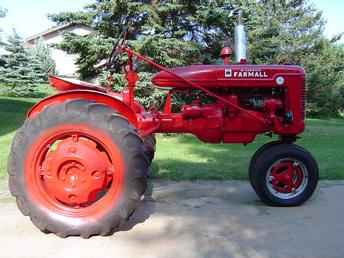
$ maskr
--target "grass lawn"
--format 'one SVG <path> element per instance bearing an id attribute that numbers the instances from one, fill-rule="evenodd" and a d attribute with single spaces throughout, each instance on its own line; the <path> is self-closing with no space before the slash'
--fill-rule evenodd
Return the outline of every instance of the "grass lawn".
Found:
<path id="1" fill-rule="evenodd" d="M 205 144 L 200 142 L 194 137 L 190 135 L 175 135 L 165 136 L 159 135 L 158 140 L 157 153 L 152 168 L 154 177 L 178 180 L 209 179 L 247 179 L 247 169 L 249 161 L 255 150 L 264 143 L 270 141 L 270 138 L 263 136 L 259 136 L 255 142 L 247 146 L 239 145 L 227 145 L 221 144 L 217 145 Z M 302 139 L 297 142 L 308 149 L 315 157 L 319 163 L 320 167 L 320 174 L 322 179 L 344 179 L 344 120 L 326 120 L 308 119 L 306 129 Z M 24 119 L 26 110 L 37 101 L 37 99 L 0 97 L 0 170 L 0 178 L 6 177 L 6 170 L 7 158 L 11 141 L 16 129 L 20 126 Z"/>
<path id="2" fill-rule="evenodd" d="M 12 139 L 14 135 L 17 128 L 20 127 L 24 120 L 25 116 L 26 110 L 34 104 L 38 100 L 31 98 L 18 98 L 0 97 L 0 178 L 3 178 L 7 173 L 6 166 L 7 168 L 7 159 Z"/>

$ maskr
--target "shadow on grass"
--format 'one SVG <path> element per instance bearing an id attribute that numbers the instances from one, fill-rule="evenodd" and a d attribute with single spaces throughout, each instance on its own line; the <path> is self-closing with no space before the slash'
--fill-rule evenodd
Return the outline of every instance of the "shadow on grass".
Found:
<path id="1" fill-rule="evenodd" d="M 271 138 L 261 135 L 252 143 L 246 146 L 238 144 L 210 144 L 202 143 L 193 136 L 189 135 L 168 135 L 168 136 L 158 136 L 157 156 L 153 164 L 153 176 L 159 178 L 177 180 L 216 179 L 247 179 L 247 174 L 248 165 L 252 156 L 259 147 L 268 142 L 275 140 L 277 138 Z M 333 180 L 338 179 L 344 179 L 344 161 L 343 157 L 344 133 L 344 120 L 321 120 L 314 119 L 306 121 L 306 128 L 304 133 L 300 135 L 301 137 L 295 144 L 302 146 L 313 155 L 319 166 L 320 178 Z"/>
<path id="2" fill-rule="evenodd" d="M 26 112 L 30 107 L 34 105 L 35 101 L 35 100 L 32 99 L 32 101 L 19 98 L 18 99 L 14 98 L 0 97 L 0 119 L 1 123 L 0 128 L 0 136 L 1 136 L 14 131 L 20 127 L 24 121 Z"/>
<path id="3" fill-rule="evenodd" d="M 181 135 L 177 136 L 163 136 L 170 137 L 176 142 L 165 144 L 173 146 L 177 149 L 168 150 L 170 154 L 158 153 L 157 158 L 152 164 L 153 177 L 176 180 L 191 180 L 202 179 L 206 180 L 210 179 L 215 180 L 235 179 L 246 180 L 248 172 L 247 173 L 248 165 L 254 152 L 263 144 L 272 139 L 265 137 L 259 137 L 256 142 L 246 146 L 239 144 L 207 144 L 200 141 L 190 135 Z M 164 148 L 160 149 L 158 145 L 158 152 L 165 152 Z"/>

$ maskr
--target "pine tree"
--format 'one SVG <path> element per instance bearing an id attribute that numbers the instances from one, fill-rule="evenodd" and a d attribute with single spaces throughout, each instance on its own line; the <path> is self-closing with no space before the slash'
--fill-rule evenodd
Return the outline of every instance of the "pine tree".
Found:
<path id="1" fill-rule="evenodd" d="M 0 5 L 0 19 L 5 17 L 6 15 L 7 10 L 3 8 Z M 4 45 L 4 41 L 3 43 L 1 36 L 2 30 L 0 27 L 0 51 L 1 49 Z M 4 65 L 4 61 L 2 55 L 1 57 L 1 52 L 0 55 L 0 67 Z"/>
<path id="2" fill-rule="evenodd" d="M 69 34 L 61 47 L 71 53 L 80 54 L 79 62 L 81 77 L 93 76 L 96 72 L 92 66 L 106 57 L 113 42 L 118 38 L 120 31 L 119 23 L 124 16 L 128 16 L 132 21 L 132 32 L 130 36 L 130 44 L 137 50 L 152 57 L 158 62 L 164 65 L 171 66 L 185 65 L 193 63 L 213 63 L 217 59 L 226 36 L 231 36 L 236 21 L 232 11 L 240 7 L 244 12 L 244 22 L 248 26 L 250 47 L 250 61 L 254 63 L 292 63 L 301 64 L 306 55 L 310 52 L 316 52 L 317 48 L 323 37 L 324 20 L 319 12 L 305 0 L 216 0 L 197 0 L 187 1 L 181 0 L 149 1 L 97 0 L 92 4 L 88 6 L 85 12 L 73 13 L 64 13 L 51 16 L 52 20 L 60 24 L 74 21 L 92 25 L 98 33 L 85 37 L 79 37 L 75 35 Z M 144 19 L 137 19 L 143 12 L 147 14 Z"/>
<path id="3" fill-rule="evenodd" d="M 47 82 L 49 73 L 54 73 L 55 69 L 55 62 L 52 57 L 51 52 L 51 51 L 42 38 L 39 38 L 35 43 L 35 47 L 31 49 L 30 50 L 29 52 L 31 56 L 32 61 L 31 62 L 31 66 L 33 66 L 33 70 L 37 79 L 43 81 L 43 82 Z"/>
<path id="4" fill-rule="evenodd" d="M 229 27 L 233 25 L 228 17 L 228 10 L 216 6 L 211 0 L 197 1 L 127 1 L 97 0 L 86 8 L 87 14 L 94 16 L 91 21 L 85 12 L 73 13 L 62 13 L 58 15 L 50 15 L 51 19 L 60 24 L 67 23 L 72 21 L 85 23 L 93 26 L 97 33 L 85 37 L 69 34 L 65 36 L 65 41 L 59 46 L 70 53 L 80 54 L 78 61 L 80 76 L 85 78 L 94 76 L 97 72 L 92 66 L 107 57 L 112 45 L 119 38 L 122 19 L 127 16 L 131 21 L 131 32 L 129 36 L 130 45 L 136 50 L 152 57 L 159 63 L 170 67 L 195 63 L 211 62 L 217 58 L 225 35 L 230 31 Z M 139 18 L 142 14 L 146 14 L 143 18 Z"/>
<path id="5" fill-rule="evenodd" d="M 315 66 L 309 62 L 309 56 L 313 62 L 324 60 L 318 53 L 327 54 L 327 48 L 332 47 L 333 43 L 323 45 L 324 39 L 323 32 L 325 23 L 320 12 L 306 0 L 160 0 L 143 0 L 139 1 L 129 0 L 95 0 L 82 12 L 51 15 L 51 19 L 59 24 L 70 22 L 80 22 L 94 27 L 96 33 L 83 37 L 71 34 L 66 35 L 64 42 L 59 46 L 70 53 L 78 54 L 79 71 L 82 78 L 93 77 L 100 72 L 93 66 L 107 57 L 113 43 L 118 39 L 120 31 L 120 21 L 127 15 L 132 21 L 132 30 L 129 39 L 130 46 L 141 53 L 150 56 L 159 63 L 170 67 L 198 63 L 214 63 L 218 56 L 226 36 L 232 37 L 235 20 L 234 10 L 238 8 L 243 9 L 244 22 L 247 27 L 249 39 L 249 61 L 254 64 L 269 63 L 283 64 L 283 63 L 303 65 L 309 73 L 308 79 L 308 99 L 310 103 L 316 103 L 313 92 L 320 87 L 325 92 L 328 88 L 326 80 L 316 82 L 316 75 L 309 70 Z M 316 114 L 330 112 L 328 108 L 317 107 Z M 144 65 L 140 70 L 146 72 L 154 72 Z M 344 80 L 341 76 L 335 84 L 340 86 Z M 333 99 L 335 95 L 328 96 L 324 94 L 326 100 Z M 137 18 L 144 13 L 148 14 L 142 19 Z M 336 108 L 332 106 L 331 112 L 336 113 Z M 318 67 L 324 71 L 326 67 Z M 336 63 L 328 65 L 333 67 Z"/>
<path id="6" fill-rule="evenodd" d="M 36 83 L 42 82 L 38 79 L 37 81 L 37 75 L 35 71 L 35 63 L 32 67 L 33 62 L 34 63 L 29 53 L 25 49 L 21 38 L 14 30 L 13 35 L 9 36 L 6 44 L 5 49 L 7 53 L 4 57 L 5 65 L 2 67 L 0 67 L 0 82 L 1 82 L 8 87 L 9 94 L 18 96 L 27 95 L 31 95 L 33 94 Z"/>
<path id="7" fill-rule="evenodd" d="M 246 23 L 248 26 L 250 46 L 250 61 L 254 63 L 277 63 L 302 64 L 302 61 L 311 53 L 316 53 L 319 49 L 324 38 L 323 33 L 325 23 L 321 12 L 316 9 L 313 5 L 309 4 L 307 0 L 261 0 L 245 6 L 247 11 L 245 12 L 246 18 Z"/>

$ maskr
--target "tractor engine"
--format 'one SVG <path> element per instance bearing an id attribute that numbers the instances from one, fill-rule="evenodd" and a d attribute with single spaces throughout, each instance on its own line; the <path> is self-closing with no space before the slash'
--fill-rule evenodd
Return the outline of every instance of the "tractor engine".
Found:
<path id="1" fill-rule="evenodd" d="M 254 140 L 257 134 L 266 133 L 275 133 L 285 137 L 293 137 L 300 133 L 304 130 L 304 70 L 298 66 L 284 65 L 258 65 L 236 64 L 234 65 L 196 65 L 172 69 L 172 72 L 203 87 L 210 92 L 220 96 L 222 100 L 214 98 L 214 102 L 205 104 L 200 100 L 195 100 L 190 104 L 184 105 L 179 113 L 167 114 L 172 119 L 162 120 L 160 131 L 175 132 L 187 132 L 192 133 L 202 140 L 208 142 L 241 143 L 248 143 Z M 181 80 L 177 79 L 166 72 L 160 72 L 153 77 L 152 82 L 159 87 L 170 87 L 175 91 L 191 91 L 190 87 Z M 160 115 L 166 118 L 166 113 Z"/>

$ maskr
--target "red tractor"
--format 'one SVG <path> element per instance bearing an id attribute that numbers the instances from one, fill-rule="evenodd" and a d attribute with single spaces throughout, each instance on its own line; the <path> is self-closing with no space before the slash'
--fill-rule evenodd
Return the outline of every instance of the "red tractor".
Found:
<path id="1" fill-rule="evenodd" d="M 126 32 L 115 46 L 108 61 L 109 68 L 118 64 L 119 54 L 127 54 L 127 63 L 122 67 L 128 84 L 122 93 L 115 93 L 108 89 L 84 82 L 51 76 L 50 83 L 60 93 L 43 99 L 28 111 L 26 121 L 17 132 L 12 144 L 8 167 L 10 190 L 23 214 L 30 217 L 33 223 L 44 232 L 52 232 L 62 237 L 73 236 L 89 237 L 93 235 L 109 235 L 116 231 L 122 223 L 130 217 L 141 200 L 146 189 L 148 172 L 155 150 L 155 133 L 191 133 L 205 143 L 251 143 L 258 134 L 278 135 L 279 139 L 264 145 L 254 154 L 249 167 L 249 178 L 253 188 L 264 203 L 276 206 L 297 206 L 309 199 L 316 188 L 318 179 L 318 166 L 311 154 L 303 148 L 293 144 L 304 129 L 305 72 L 301 67 L 290 65 L 251 65 L 246 63 L 246 37 L 243 25 L 239 23 L 235 29 L 235 42 L 236 64 L 230 64 L 231 48 L 225 47 L 221 53 L 224 65 L 194 65 L 168 69 L 133 51 L 126 44 Z M 139 79 L 134 62 L 145 62 L 160 70 L 152 79 L 153 84 L 168 91 L 163 110 L 152 109 L 148 112 L 134 99 L 136 83 Z M 190 103 L 183 105 L 178 113 L 171 110 L 172 95 L 178 92 L 185 92 L 191 94 L 205 94 L 213 100 L 204 102 L 197 97 Z"/>

